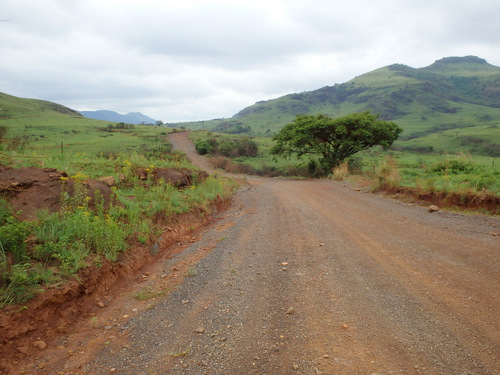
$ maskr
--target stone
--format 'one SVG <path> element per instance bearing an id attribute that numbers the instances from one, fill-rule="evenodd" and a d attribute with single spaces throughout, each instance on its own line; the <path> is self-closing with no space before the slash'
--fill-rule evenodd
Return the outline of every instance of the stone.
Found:
<path id="1" fill-rule="evenodd" d="M 37 349 L 42 350 L 43 350 L 47 348 L 47 346 L 46 342 L 45 342 L 41 340 L 37 340 L 39 341 L 35 341 L 33 344 Z"/>
<path id="2" fill-rule="evenodd" d="M 292 315 L 295 311 L 293 307 L 290 307 L 286 312 L 285 314 L 288 315 Z"/>
<path id="3" fill-rule="evenodd" d="M 432 212 L 436 212 L 440 210 L 438 206 L 434 205 L 430 205 L 428 208 L 428 211 L 432 213 Z"/>
<path id="4" fill-rule="evenodd" d="M 176 187 L 185 187 L 190 185 L 190 180 L 188 176 L 184 173 L 174 169 L 164 168 L 166 169 L 156 169 L 155 180 L 157 181 L 162 180 L 166 183 L 169 183 Z"/>
<path id="5" fill-rule="evenodd" d="M 22 353 L 23 354 L 27 354 L 29 350 L 30 349 L 26 346 L 21 346 L 16 348 L 18 352 Z"/>
<path id="6" fill-rule="evenodd" d="M 105 305 L 102 301 L 98 301 L 100 302 L 97 302 L 97 306 L 101 308 L 104 308 L 105 306 Z"/>
<path id="7" fill-rule="evenodd" d="M 107 176 L 109 177 L 104 177 L 99 179 L 99 181 L 101 181 L 105 183 L 108 187 L 111 187 L 116 185 L 116 181 L 114 177 L 112 176 Z"/>

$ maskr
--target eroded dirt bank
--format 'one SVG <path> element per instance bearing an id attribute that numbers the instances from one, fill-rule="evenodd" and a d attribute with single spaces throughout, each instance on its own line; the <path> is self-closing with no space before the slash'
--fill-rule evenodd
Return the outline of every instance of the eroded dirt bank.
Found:
<path id="1" fill-rule="evenodd" d="M 491 235 L 500 229 L 500 219 L 439 212 L 429 213 L 426 209 L 350 189 L 342 184 L 328 181 L 297 181 L 253 178 L 236 196 L 232 206 L 218 221 L 198 234 L 186 249 L 148 269 L 140 290 L 169 291 L 168 295 L 160 295 L 140 303 L 130 297 L 131 291 L 125 291 L 95 313 L 95 318 L 82 321 L 88 328 L 83 335 L 61 336 L 59 348 L 49 347 L 24 366 L 25 373 L 40 374 L 338 374 L 500 374 L 500 237 Z"/>

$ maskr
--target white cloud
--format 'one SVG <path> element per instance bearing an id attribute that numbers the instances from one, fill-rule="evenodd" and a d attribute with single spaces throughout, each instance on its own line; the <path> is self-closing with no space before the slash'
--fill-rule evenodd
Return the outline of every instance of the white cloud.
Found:
<path id="1" fill-rule="evenodd" d="M 365 0 L 340 1 L 324 0 L 255 0 L 251 1 L 201 0 L 168 1 L 152 0 L 16 0 L 3 5 L 0 18 L 9 21 L 0 23 L 0 90 L 13 95 L 51 100 L 78 109 L 109 109 L 121 112 L 140 111 L 152 117 L 166 121 L 197 120 L 230 116 L 256 101 L 344 82 L 371 70 L 393 63 L 401 63 L 416 67 L 426 66 L 443 57 L 453 55 L 477 55 L 496 65 L 500 65 L 500 25 L 496 19 L 500 6 L 496 0 L 445 0 L 439 1 L 381 0 L 376 2 Z"/>

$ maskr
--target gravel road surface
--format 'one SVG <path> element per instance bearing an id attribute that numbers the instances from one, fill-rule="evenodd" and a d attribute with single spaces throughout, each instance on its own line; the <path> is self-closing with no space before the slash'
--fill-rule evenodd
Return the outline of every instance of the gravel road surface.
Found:
<path id="1" fill-rule="evenodd" d="M 84 374 L 366 374 L 500 374 L 500 243 L 498 218 L 457 214 L 442 211 L 431 213 L 426 209 L 353 189 L 339 182 L 248 178 L 248 183 L 236 194 L 233 204 L 184 251 L 161 263 L 150 276 L 159 278 L 179 271 L 179 264 L 201 254 L 184 275 L 184 281 L 168 295 L 109 331 L 112 336 L 90 361 L 77 371 Z M 190 147 L 184 134 L 173 139 L 177 147 Z"/>

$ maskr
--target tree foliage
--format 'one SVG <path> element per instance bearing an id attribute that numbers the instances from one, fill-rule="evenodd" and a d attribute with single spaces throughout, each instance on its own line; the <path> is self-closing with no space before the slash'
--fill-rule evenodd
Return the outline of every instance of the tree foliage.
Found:
<path id="1" fill-rule="evenodd" d="M 368 112 L 356 113 L 335 119 L 324 115 L 300 115 L 291 123 L 282 128 L 273 138 L 276 143 L 270 152 L 275 155 L 290 156 L 295 153 L 299 157 L 308 154 L 322 155 L 321 163 L 322 167 L 330 169 L 342 162 L 346 158 L 358 152 L 376 145 L 380 145 L 385 149 L 389 148 L 396 139 L 402 130 L 396 123 L 378 120 L 379 115 Z"/>
<path id="2" fill-rule="evenodd" d="M 214 138 L 209 138 L 211 139 L 202 140 L 196 143 L 195 147 L 198 153 L 202 155 L 209 154 L 226 156 L 227 157 L 235 157 L 246 156 L 253 157 L 257 156 L 259 151 L 257 143 L 249 138 L 233 139 L 224 139 L 220 141 Z"/>

